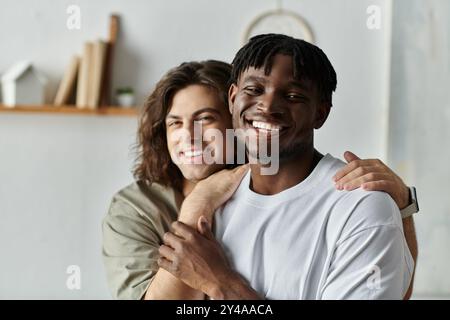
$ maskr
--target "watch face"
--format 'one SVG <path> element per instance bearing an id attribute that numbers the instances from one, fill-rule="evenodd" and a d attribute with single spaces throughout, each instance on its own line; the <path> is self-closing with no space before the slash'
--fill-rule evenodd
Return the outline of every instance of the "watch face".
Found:
<path id="1" fill-rule="evenodd" d="M 313 43 L 314 43 L 313 33 L 306 21 L 295 12 L 283 10 L 278 10 L 274 11 L 270 11 L 259 16 L 253 20 L 245 32 L 243 42 L 245 43 L 252 37 L 259 34 L 274 33 L 278 33 L 287 35 Z"/>

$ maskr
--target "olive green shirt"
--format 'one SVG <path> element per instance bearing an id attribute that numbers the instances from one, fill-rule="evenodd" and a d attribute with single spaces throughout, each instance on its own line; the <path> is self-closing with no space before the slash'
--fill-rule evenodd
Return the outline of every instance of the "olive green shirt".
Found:
<path id="1" fill-rule="evenodd" d="M 124 188 L 114 195 L 107 214 L 102 223 L 103 235 L 102 255 L 106 271 L 108 284 L 113 297 L 117 299 L 142 299 L 159 267 L 157 261 L 159 254 L 158 250 L 165 232 L 169 231 L 171 223 L 178 219 L 178 214 L 183 198 L 182 194 L 170 188 L 166 188 L 155 183 L 150 186 L 146 182 L 138 181 Z"/>

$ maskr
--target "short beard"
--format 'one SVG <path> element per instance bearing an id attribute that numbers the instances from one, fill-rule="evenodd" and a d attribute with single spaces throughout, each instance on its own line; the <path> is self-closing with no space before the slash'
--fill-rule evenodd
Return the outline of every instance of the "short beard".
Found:
<path id="1" fill-rule="evenodd" d="M 282 162 L 296 158 L 298 158 L 305 154 L 308 149 L 309 151 L 310 145 L 310 144 L 302 142 L 298 142 L 297 144 L 291 145 L 279 151 L 279 161 Z"/>
<path id="2" fill-rule="evenodd" d="M 307 150 L 309 150 L 310 145 L 311 144 L 302 142 L 295 143 L 297 144 L 287 146 L 287 147 L 279 151 L 279 159 L 278 157 L 279 162 L 284 162 L 293 159 L 298 158 L 305 154 Z M 259 149 L 258 151 L 252 150 L 254 151 L 250 151 L 247 145 L 245 147 L 247 156 L 248 158 L 252 158 L 258 160 L 260 160 L 259 153 Z M 269 157 L 273 157 L 269 150 Z"/>

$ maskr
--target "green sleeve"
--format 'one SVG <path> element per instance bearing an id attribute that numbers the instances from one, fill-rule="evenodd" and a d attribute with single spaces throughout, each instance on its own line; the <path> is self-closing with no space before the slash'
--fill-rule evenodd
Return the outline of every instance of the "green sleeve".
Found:
<path id="1" fill-rule="evenodd" d="M 154 221 L 150 221 L 147 217 L 139 212 L 135 207 L 120 199 L 113 199 L 107 215 L 103 220 L 102 228 L 103 230 L 103 241 L 102 254 L 107 276 L 108 285 L 112 294 L 115 299 L 141 299 L 145 296 L 146 291 L 158 269 L 157 259 L 160 256 L 158 251 L 161 241 L 162 234 L 165 232 L 161 224 L 155 226 Z"/>

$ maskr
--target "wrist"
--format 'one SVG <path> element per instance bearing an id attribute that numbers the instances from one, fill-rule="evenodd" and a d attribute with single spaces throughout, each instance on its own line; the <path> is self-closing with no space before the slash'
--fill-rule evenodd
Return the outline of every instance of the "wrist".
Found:
<path id="1" fill-rule="evenodd" d="M 242 281 L 241 277 L 233 271 L 231 270 L 222 276 L 217 278 L 217 280 L 209 285 L 204 291 L 208 296 L 215 300 L 222 300 L 235 299 L 234 290 L 233 288 L 236 288 L 240 286 Z"/>
<path id="2" fill-rule="evenodd" d="M 226 281 L 220 280 L 218 281 L 210 284 L 204 291 L 208 296 L 215 300 L 226 300 L 227 292 L 229 289 L 227 288 L 228 284 Z"/>
<path id="3" fill-rule="evenodd" d="M 225 300 L 225 291 L 224 287 L 220 284 L 216 283 L 218 284 L 213 284 L 208 288 L 205 290 L 204 291 L 206 295 L 215 300 Z"/>
<path id="4" fill-rule="evenodd" d="M 411 202 L 411 196 L 409 188 L 406 185 L 402 194 L 403 194 L 401 203 L 399 205 L 399 209 L 401 210 L 407 207 Z"/>
<path id="5" fill-rule="evenodd" d="M 200 199 L 197 197 L 192 197 L 188 196 L 184 201 L 181 207 L 180 212 L 178 219 L 180 221 L 187 224 L 192 225 L 196 227 L 198 219 L 203 215 L 209 220 L 213 219 L 212 218 L 213 211 L 207 201 Z"/>

